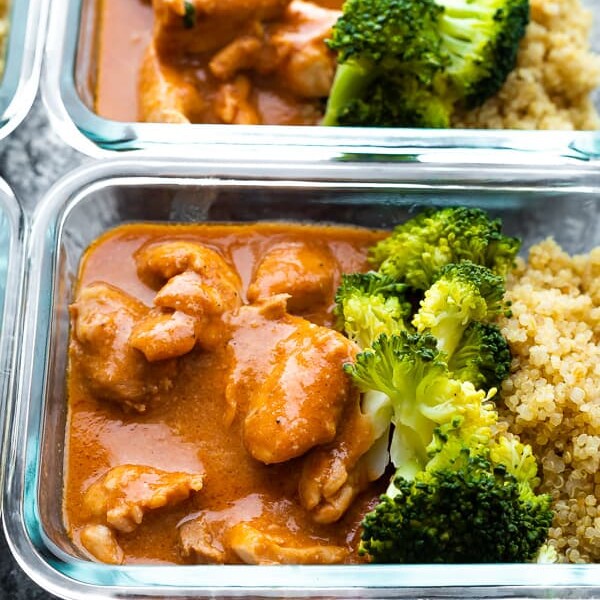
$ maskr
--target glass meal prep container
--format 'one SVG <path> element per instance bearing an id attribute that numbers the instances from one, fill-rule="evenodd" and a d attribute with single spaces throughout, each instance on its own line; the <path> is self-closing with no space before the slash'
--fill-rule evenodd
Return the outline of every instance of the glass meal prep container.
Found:
<path id="1" fill-rule="evenodd" d="M 0 177 L 0 418 L 3 423 L 0 433 L 0 442 L 3 438 L 4 430 L 5 416 L 9 408 L 17 373 L 15 355 L 18 350 L 17 333 L 20 320 L 20 306 L 24 267 L 23 252 L 26 230 L 26 225 L 23 213 L 8 184 Z"/>
<path id="2" fill-rule="evenodd" d="M 7 15 L 8 27 L 7 38 L 4 42 L 5 46 L 5 65 L 0 77 L 0 138 L 7 136 L 27 115 L 37 93 L 41 63 L 43 54 L 44 30 L 49 2 L 45 0 L 8 0 L 8 11 Z"/>
<path id="3" fill-rule="evenodd" d="M 524 250 L 551 235 L 570 253 L 588 251 L 600 243 L 600 173 L 588 165 L 553 168 L 510 168 L 497 166 L 478 169 L 424 165 L 374 163 L 367 171 L 362 164 L 325 165 L 261 166 L 251 162 L 228 165 L 187 161 L 169 162 L 149 159 L 101 161 L 74 171 L 53 187 L 40 205 L 34 219 L 29 250 L 27 299 L 20 350 L 21 368 L 13 411 L 8 415 L 7 466 L 3 518 L 8 541 L 20 565 L 40 586 L 63 598 L 240 597 L 475 597 L 572 596 L 597 597 L 600 593 L 600 565 L 542 565 L 530 564 L 476 565 L 234 566 L 212 565 L 182 566 L 112 566 L 89 561 L 78 554 L 65 532 L 62 507 L 69 316 L 80 259 L 87 246 L 101 234 L 121 224 L 131 222 L 168 223 L 286 221 L 390 227 L 426 205 L 461 205 L 482 207 L 503 220 L 506 233 L 524 238 Z"/>
<path id="4" fill-rule="evenodd" d="M 46 51 L 47 56 L 44 80 L 44 97 L 54 124 L 67 143 L 90 155 L 101 155 L 103 150 L 143 151 L 147 153 L 192 156 L 211 159 L 219 152 L 230 159 L 234 148 L 242 159 L 258 152 L 263 156 L 278 159 L 285 155 L 288 160 L 345 160 L 383 155 L 400 159 L 415 159 L 433 149 L 444 150 L 443 158 L 457 154 L 466 149 L 522 150 L 524 154 L 517 161 L 532 160 L 539 156 L 559 157 L 563 160 L 600 158 L 600 131 L 541 131 L 437 129 L 390 129 L 308 126 L 240 125 L 189 125 L 157 123 L 123 122 L 103 118 L 94 112 L 95 89 L 99 64 L 97 35 L 101 1 L 97 0 L 54 0 Z M 594 14 L 594 28 L 589 37 L 595 50 L 600 53 L 600 0 L 583 0 L 583 4 Z M 596 107 L 600 108 L 600 90 L 596 90 L 594 98 Z M 501 162 L 506 159 L 502 156 L 493 160 Z M 122 58 L 114 55 L 113 59 L 122 62 Z"/>

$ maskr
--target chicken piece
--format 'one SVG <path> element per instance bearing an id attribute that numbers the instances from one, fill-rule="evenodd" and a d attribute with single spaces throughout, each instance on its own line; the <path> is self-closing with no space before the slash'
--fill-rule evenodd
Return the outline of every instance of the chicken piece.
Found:
<path id="1" fill-rule="evenodd" d="M 253 23 L 278 19 L 282 14 L 290 0 L 152 0 L 155 16 L 154 42 L 161 56 L 180 56 L 214 51 L 224 46 L 253 24 Z"/>
<path id="2" fill-rule="evenodd" d="M 160 358 L 181 356 L 185 349 L 191 350 L 196 343 L 207 349 L 213 348 L 227 337 L 227 332 L 222 320 L 223 313 L 237 310 L 241 303 L 239 278 L 219 254 L 200 244 L 182 241 L 165 243 L 144 248 L 136 254 L 139 278 L 155 288 L 162 285 L 154 299 L 157 310 L 140 322 L 132 339 L 133 345 L 152 356 L 156 350 Z M 164 334 L 166 329 L 177 335 L 176 339 L 165 343 Z M 166 316 L 159 319 L 160 311 Z"/>
<path id="3" fill-rule="evenodd" d="M 239 295 L 240 282 L 237 274 L 218 253 L 201 244 L 184 241 L 173 241 L 144 247 L 135 254 L 138 275 L 146 284 L 156 289 L 162 286 L 170 279 L 187 271 L 192 271 L 201 276 L 206 285 L 218 289 L 225 296 L 225 300 L 239 306 L 240 302 Z"/>
<path id="4" fill-rule="evenodd" d="M 147 400 L 172 386 L 175 364 L 167 363 L 151 367 L 142 354 L 129 344 L 129 337 L 136 323 L 145 317 L 149 309 L 142 303 L 113 286 L 101 282 L 84 287 L 70 308 L 73 324 L 72 350 L 74 358 L 79 359 L 81 371 L 90 390 L 96 397 L 117 402 L 141 412 L 145 410 Z"/>
<path id="5" fill-rule="evenodd" d="M 148 361 L 153 362 L 181 356 L 191 351 L 194 347 L 197 341 L 195 332 L 196 320 L 191 316 L 179 311 L 170 312 L 152 311 L 142 321 L 135 325 L 129 339 L 130 345 L 142 352 Z"/>
<path id="6" fill-rule="evenodd" d="M 293 564 L 326 564 L 343 562 L 348 554 L 347 549 L 337 546 L 323 545 L 316 539 L 310 537 L 297 528 L 295 521 L 287 521 L 286 512 L 278 503 L 270 506 L 268 500 L 262 498 L 258 501 L 262 510 L 256 512 L 246 505 L 245 498 L 229 504 L 227 508 L 219 512 L 204 511 L 197 517 L 182 524 L 179 530 L 182 554 L 194 558 L 196 562 L 204 564 L 228 564 L 242 562 L 253 564 L 284 563 Z"/>
<path id="7" fill-rule="evenodd" d="M 223 543 L 223 523 L 212 523 L 202 515 L 190 521 L 185 522 L 180 529 L 181 550 L 183 555 L 187 557 L 193 557 L 199 564 L 223 564 L 233 561 L 234 557 L 231 557 L 227 547 Z"/>
<path id="8" fill-rule="evenodd" d="M 340 16 L 340 11 L 323 8 L 309 2 L 294 0 L 287 8 L 281 19 L 274 23 L 268 23 L 262 28 L 257 28 L 235 39 L 215 54 L 209 64 L 212 74 L 219 79 L 226 81 L 230 80 L 240 71 L 251 70 L 263 75 L 273 74 L 283 88 L 303 98 L 322 98 L 328 96 L 336 69 L 336 55 L 326 47 L 325 40 L 331 33 L 331 28 Z"/>
<path id="9" fill-rule="evenodd" d="M 341 15 L 340 11 L 327 9 L 312 3 L 299 0 L 294 0 L 287 9 L 282 23 L 272 30 L 270 43 L 282 59 L 277 68 L 278 79 L 287 89 L 303 98 L 324 98 L 329 95 L 337 65 L 336 55 L 326 46 L 325 41 L 331 34 L 331 29 Z"/>
<path id="10" fill-rule="evenodd" d="M 193 121 L 202 121 L 206 105 L 206 101 L 198 88 L 191 82 L 187 81 L 177 69 L 158 59 L 154 44 L 150 44 L 144 56 L 140 70 L 139 83 L 139 115 L 141 120 L 146 122 L 167 123 L 189 123 Z"/>
<path id="11" fill-rule="evenodd" d="M 331 523 L 340 519 L 359 493 L 372 482 L 382 476 L 389 461 L 388 446 L 388 430 L 378 437 L 370 419 L 362 414 L 358 402 L 348 406 L 341 420 L 340 430 L 335 440 L 330 444 L 314 448 L 304 461 L 298 487 L 301 503 L 312 515 L 314 521 L 320 523 Z"/>
<path id="12" fill-rule="evenodd" d="M 259 379 L 259 384 L 251 395 L 243 426 L 244 443 L 249 453 L 255 458 L 267 464 L 283 462 L 302 455 L 315 446 L 332 441 L 336 435 L 341 414 L 346 404 L 356 393 L 343 368 L 344 363 L 352 361 L 358 350 L 357 346 L 337 332 L 298 318 L 294 321 L 295 329 L 293 334 L 279 343 L 272 353 L 270 372 Z"/>
<path id="13" fill-rule="evenodd" d="M 311 544 L 309 540 L 302 540 L 302 536 L 297 533 L 293 536 L 295 545 L 300 540 L 308 545 L 288 546 L 286 540 L 276 535 L 264 533 L 247 523 L 239 523 L 230 529 L 227 535 L 227 543 L 243 562 L 249 564 L 335 564 L 343 562 L 349 553 L 345 548 L 338 546 Z"/>
<path id="14" fill-rule="evenodd" d="M 219 118 L 223 123 L 230 124 L 261 124 L 261 119 L 251 97 L 252 90 L 250 82 L 246 76 L 239 75 L 230 83 L 226 83 L 220 86 L 214 104 L 214 109 Z"/>
<path id="15" fill-rule="evenodd" d="M 319 307 L 332 301 L 334 285 L 339 268 L 329 248 L 323 244 L 298 242 L 278 245 L 269 250 L 258 266 L 247 292 L 248 302 L 254 302 L 261 298 L 283 293 L 291 295 L 286 306 L 291 313 L 302 313 Z"/>
<path id="16" fill-rule="evenodd" d="M 164 471 L 147 466 L 133 465 L 122 465 L 113 468 L 86 490 L 83 501 L 85 507 L 93 517 L 105 519 L 107 525 L 118 531 L 127 533 L 133 531 L 142 521 L 144 514 L 148 511 L 179 503 L 188 498 L 192 492 L 201 490 L 203 485 L 203 475 Z"/>
<path id="17" fill-rule="evenodd" d="M 97 559 L 103 563 L 112 564 L 122 564 L 124 559 L 124 554 L 116 539 L 114 532 L 108 527 L 104 525 L 93 524 L 85 526 L 81 533 L 81 541 L 85 549 Z"/>
<path id="18" fill-rule="evenodd" d="M 259 31 L 259 36 L 251 34 L 243 35 L 235 39 L 216 54 L 209 63 L 210 70 L 214 76 L 221 80 L 226 81 L 233 79 L 236 74 L 241 70 L 251 69 L 256 68 L 257 61 L 259 61 L 263 51 L 264 41 Z"/>
<path id="19" fill-rule="evenodd" d="M 260 381 L 261 383 L 274 368 L 273 359 L 274 349 L 278 343 L 293 334 L 296 328 L 294 320 L 286 311 L 287 295 L 282 294 L 259 302 L 251 306 L 243 306 L 231 319 L 232 337 L 228 344 L 230 355 L 230 371 L 225 390 L 225 397 L 227 406 L 223 419 L 225 426 L 229 426 L 235 418 L 239 403 L 246 409 L 247 401 Z"/>

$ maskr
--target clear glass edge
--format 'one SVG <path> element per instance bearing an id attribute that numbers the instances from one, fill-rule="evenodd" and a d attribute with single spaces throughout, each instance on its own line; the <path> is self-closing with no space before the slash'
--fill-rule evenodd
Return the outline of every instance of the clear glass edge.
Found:
<path id="1" fill-rule="evenodd" d="M 10 134 L 22 121 L 28 113 L 33 103 L 38 89 L 45 36 L 45 25 L 47 21 L 47 14 L 50 0 L 12 0 L 7 47 L 7 59 L 0 89 L 0 140 Z"/>
<path id="2" fill-rule="evenodd" d="M 0 177 L 0 211 L 4 214 L 8 228 L 8 250 L 6 277 L 0 284 L 5 286 L 3 302 L 0 306 L 0 446 L 3 458 L 0 467 L 0 488 L 2 488 L 6 462 L 4 454 L 5 448 L 6 427 L 9 421 L 8 416 L 12 411 L 15 396 L 14 392 L 18 371 L 18 358 L 19 350 L 17 339 L 22 317 L 22 294 L 25 270 L 24 263 L 24 250 L 27 232 L 27 219 L 9 185 Z M 0 498 L 0 509 L 2 505 L 2 498 Z"/>
<path id="3" fill-rule="evenodd" d="M 487 187 L 502 185 L 515 189 L 571 189 L 594 194 L 600 193 L 600 171 L 589 166 L 545 168 L 494 167 L 477 176 L 469 166 L 451 168 L 428 165 L 386 165 L 364 172 L 364 165 L 299 165 L 290 173 L 279 166 L 258 168 L 255 163 L 220 165 L 208 162 L 116 159 L 84 166 L 66 176 L 49 191 L 34 215 L 27 255 L 27 300 L 22 319 L 19 357 L 21 366 L 14 397 L 7 414 L 4 462 L 6 469 L 3 522 L 9 544 L 22 568 L 39 584 L 52 593 L 65 598 L 168 597 L 232 596 L 251 595 L 266 597 L 346 596 L 365 597 L 414 597 L 418 595 L 446 597 L 482 596 L 501 597 L 547 596 L 552 593 L 565 597 L 597 597 L 600 593 L 600 565 L 436 565 L 388 566 L 380 565 L 324 567 L 316 566 L 280 566 L 276 567 L 218 566 L 163 567 L 147 566 L 112 567 L 58 555 L 45 540 L 37 513 L 37 470 L 44 383 L 33 375 L 44 372 L 45 340 L 50 324 L 54 250 L 61 223 L 69 210 L 84 195 L 89 186 L 108 181 L 189 183 L 195 179 L 252 182 L 279 186 L 303 184 L 323 186 L 344 184 L 367 187 L 398 182 L 399 186 L 451 189 L 465 185 Z"/>
<path id="4" fill-rule="evenodd" d="M 228 158 L 233 147 L 237 157 L 244 159 L 258 151 L 266 159 L 276 159 L 285 154 L 287 160 L 339 161 L 356 160 L 417 160 L 460 161 L 483 149 L 491 154 L 488 161 L 498 163 L 570 162 L 600 159 L 600 131 L 565 132 L 561 131 L 380 129 L 308 126 L 265 126 L 185 125 L 138 123 L 123 123 L 102 118 L 90 111 L 79 98 L 74 81 L 75 64 L 82 0 L 54 0 L 46 46 L 46 67 L 42 84 L 43 96 L 53 125 L 67 144 L 90 156 L 104 156 L 119 151 L 144 154 L 193 156 L 198 159 L 211 157 L 218 153 Z"/>

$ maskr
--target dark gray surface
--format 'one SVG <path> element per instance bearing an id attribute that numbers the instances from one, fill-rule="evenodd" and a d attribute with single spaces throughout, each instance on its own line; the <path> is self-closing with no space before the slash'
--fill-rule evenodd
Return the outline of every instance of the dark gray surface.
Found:
<path id="1" fill-rule="evenodd" d="M 63 175 L 86 160 L 83 156 L 67 147 L 51 129 L 47 120 L 42 103 L 38 99 L 31 112 L 22 124 L 6 139 L 0 142 L 0 174 L 11 186 L 25 210 L 30 214 L 52 184 Z M 0 532 L 0 600 L 49 600 L 55 597 L 43 591 L 30 580 L 20 569 L 10 554 L 3 532 Z"/>
<path id="2" fill-rule="evenodd" d="M 30 113 L 22 124 L 6 139 L 0 142 L 0 174 L 11 186 L 25 210 L 30 213 L 53 183 L 70 170 L 83 163 L 86 158 L 70 148 L 54 133 L 49 124 L 42 102 L 38 99 Z"/>

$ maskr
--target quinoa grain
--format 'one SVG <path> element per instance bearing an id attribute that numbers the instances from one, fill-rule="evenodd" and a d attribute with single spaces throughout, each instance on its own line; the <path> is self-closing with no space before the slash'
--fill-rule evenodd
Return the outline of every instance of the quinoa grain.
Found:
<path id="1" fill-rule="evenodd" d="M 528 263 L 520 260 L 514 273 L 509 277 L 507 297 L 512 301 L 512 316 L 499 323 L 513 353 L 510 377 L 502 385 L 499 409 L 504 425 L 532 447 L 539 460 L 541 481 L 540 491 L 551 494 L 554 501 L 555 517 L 549 536 L 551 544 L 555 546 L 562 561 L 576 563 L 600 560 L 600 438 L 600 247 L 586 255 L 570 257 L 553 240 L 547 240 L 531 248 Z"/>
<path id="2" fill-rule="evenodd" d="M 600 57 L 590 52 L 588 42 L 591 24 L 591 13 L 581 5 L 580 0 L 530 0 L 531 20 L 520 46 L 516 67 L 509 75 L 504 85 L 497 94 L 476 109 L 457 115 L 453 123 L 454 127 L 513 129 L 598 129 L 600 121 L 590 98 L 590 93 L 600 82 Z M 600 280 L 596 281 L 594 294 L 600 294 Z"/>

